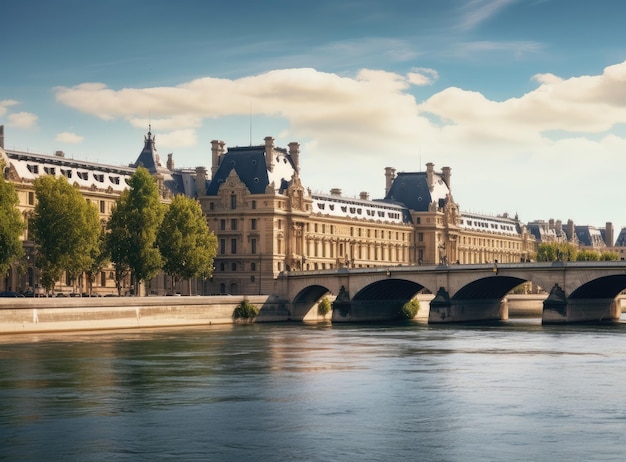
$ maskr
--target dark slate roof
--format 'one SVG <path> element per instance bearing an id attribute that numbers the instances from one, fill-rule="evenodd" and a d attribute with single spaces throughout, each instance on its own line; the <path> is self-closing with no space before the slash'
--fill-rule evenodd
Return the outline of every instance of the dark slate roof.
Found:
<path id="1" fill-rule="evenodd" d="M 437 202 L 439 207 L 445 204 L 446 195 L 450 192 L 438 173 L 434 175 L 435 186 L 432 192 L 429 190 L 426 172 L 399 172 L 394 180 L 391 187 L 384 200 L 387 202 L 401 203 L 413 211 L 428 211 L 429 205 L 433 202 Z"/>
<path id="2" fill-rule="evenodd" d="M 131 167 L 136 168 L 142 166 L 148 170 L 151 174 L 160 173 L 165 173 L 169 172 L 166 168 L 161 165 L 159 156 L 155 144 L 155 137 L 153 137 L 150 130 L 144 138 L 144 147 L 142 151 L 134 164 L 131 164 Z"/>
<path id="3" fill-rule="evenodd" d="M 226 180 L 233 169 L 239 178 L 246 186 L 251 194 L 264 194 L 268 185 L 273 181 L 276 188 L 282 193 L 288 187 L 294 170 L 290 157 L 280 150 L 276 152 L 277 156 L 275 160 L 273 172 L 268 172 L 266 165 L 265 146 L 231 147 L 220 159 L 219 166 L 207 189 L 207 196 L 216 195 L 220 187 Z"/>
<path id="4" fill-rule="evenodd" d="M 606 246 L 606 245 L 602 236 L 600 230 L 594 227 L 586 225 L 582 225 L 580 226 L 575 226 L 575 232 L 579 242 L 581 245 L 593 247 L 602 247 Z"/>
<path id="5" fill-rule="evenodd" d="M 620 247 L 626 247 L 626 228 L 622 228 L 618 236 L 614 245 Z"/>

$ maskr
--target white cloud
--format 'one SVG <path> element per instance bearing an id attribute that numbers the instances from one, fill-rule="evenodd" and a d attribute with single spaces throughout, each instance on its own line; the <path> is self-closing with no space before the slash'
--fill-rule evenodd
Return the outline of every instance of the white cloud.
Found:
<path id="1" fill-rule="evenodd" d="M 19 104 L 19 102 L 14 100 L 1 100 L 0 103 L 0 117 L 4 116 L 8 111 L 8 109 L 12 106 Z"/>
<path id="2" fill-rule="evenodd" d="M 82 142 L 84 138 L 83 136 L 78 135 L 74 133 L 67 132 L 63 132 L 56 135 L 55 140 L 63 143 L 74 144 L 78 144 Z"/>
<path id="3" fill-rule="evenodd" d="M 408 81 L 412 84 L 418 86 L 432 85 L 436 81 L 438 80 L 439 76 L 437 71 L 433 69 L 427 68 L 414 68 L 411 72 L 407 74 Z"/>
<path id="4" fill-rule="evenodd" d="M 492 18 L 504 8 L 514 3 L 517 0 L 471 0 L 464 3 L 460 11 L 461 17 L 458 25 L 460 29 L 465 31 L 473 29 Z"/>
<path id="5" fill-rule="evenodd" d="M 188 147 L 197 144 L 197 131 L 204 121 L 238 115 L 248 118 L 252 106 L 255 114 L 286 121 L 288 128 L 278 132 L 278 136 L 291 138 L 279 142 L 299 141 L 302 145 L 303 180 L 317 191 L 340 186 L 346 194 L 357 194 L 361 190 L 370 190 L 372 197 L 380 197 L 384 189 L 384 167 L 390 166 L 407 171 L 420 170 L 427 161 L 453 167 L 452 189 L 463 210 L 498 213 L 532 209 L 534 216 L 522 216 L 523 220 L 550 217 L 566 203 L 575 203 L 578 210 L 605 216 L 597 221 L 610 220 L 612 212 L 601 207 L 600 198 L 614 197 L 615 180 L 605 180 L 608 166 L 621 165 L 626 140 L 610 130 L 626 121 L 626 62 L 605 68 L 603 74 L 565 78 L 550 74 L 539 74 L 532 77 L 538 86 L 527 94 L 501 101 L 491 100 L 480 93 L 450 86 L 419 103 L 410 92 L 413 86 L 438 77 L 435 70 L 416 68 L 406 75 L 365 68 L 352 78 L 306 68 L 278 70 L 233 80 L 206 77 L 172 87 L 111 89 L 102 84 L 85 84 L 56 90 L 57 100 L 86 114 L 109 119 L 124 119 L 134 126 L 145 127 L 152 122 L 159 147 Z M 237 144 L 225 138 L 227 145 Z M 476 210 L 477 205 L 488 209 Z"/>
<path id="6" fill-rule="evenodd" d="M 171 148 L 178 148 L 194 146 L 197 144 L 197 136 L 196 131 L 191 129 L 185 130 L 178 130 L 167 133 L 163 133 L 158 135 L 158 145 L 161 146 Z"/>
<path id="7" fill-rule="evenodd" d="M 12 113 L 8 115 L 9 125 L 13 127 L 20 128 L 31 128 L 35 126 L 38 119 L 38 116 L 34 114 L 26 112 L 21 112 L 17 113 Z"/>

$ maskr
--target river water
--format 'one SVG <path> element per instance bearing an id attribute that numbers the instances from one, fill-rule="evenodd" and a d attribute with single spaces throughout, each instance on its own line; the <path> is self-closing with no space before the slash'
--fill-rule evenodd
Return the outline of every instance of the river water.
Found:
<path id="1" fill-rule="evenodd" d="M 330 461 L 623 461 L 626 456 L 626 322 L 603 326 L 541 326 L 539 319 L 521 319 L 488 326 L 432 326 L 414 322 L 398 325 L 334 325 L 262 324 L 151 331 L 0 337 L 0 460 L 14 461 L 63 460 L 98 461 L 107 460 Z"/>

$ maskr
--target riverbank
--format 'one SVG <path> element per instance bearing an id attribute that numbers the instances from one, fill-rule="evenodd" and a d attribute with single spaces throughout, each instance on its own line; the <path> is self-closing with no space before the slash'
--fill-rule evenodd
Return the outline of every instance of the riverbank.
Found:
<path id="1" fill-rule="evenodd" d="M 205 296 L 179 297 L 129 297 L 75 298 L 0 298 L 0 335 L 4 334 L 83 331 L 216 325 L 235 323 L 233 313 L 238 304 L 243 300 L 244 296 Z M 288 302 L 275 296 L 246 296 L 245 298 L 260 309 L 254 323 L 292 321 Z M 506 296 L 510 318 L 529 317 L 541 317 L 545 295 L 511 295 Z M 421 322 L 428 322 L 430 300 L 433 295 L 419 295 L 420 309 L 415 319 Z M 318 322 L 330 319 L 330 316 L 320 318 L 313 308 L 310 313 L 304 318 L 304 322 Z M 626 299 L 622 298 L 620 302 L 624 308 Z"/>
<path id="2" fill-rule="evenodd" d="M 0 299 L 0 334 L 101 330 L 193 326 L 234 323 L 233 312 L 244 296 L 195 296 L 193 297 L 114 297 L 92 298 L 11 298 Z M 245 296 L 248 301 L 257 306 L 260 310 L 255 322 L 277 322 L 289 320 L 289 311 L 284 301 L 273 296 Z"/>

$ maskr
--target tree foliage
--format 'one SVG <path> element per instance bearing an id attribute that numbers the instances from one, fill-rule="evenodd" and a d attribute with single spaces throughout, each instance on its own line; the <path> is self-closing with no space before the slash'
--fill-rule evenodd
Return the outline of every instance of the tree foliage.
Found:
<path id="1" fill-rule="evenodd" d="M 600 259 L 600 254 L 598 251 L 587 249 L 582 249 L 577 252 L 576 257 L 576 261 L 599 261 Z"/>
<path id="2" fill-rule="evenodd" d="M 541 243 L 538 245 L 537 256 L 537 261 L 540 262 L 569 261 L 576 261 L 577 247 L 573 244 L 564 242 L 560 243 L 554 242 L 548 243 Z"/>
<path id="3" fill-rule="evenodd" d="M 619 254 L 615 252 L 605 251 L 600 253 L 600 260 L 603 261 L 616 261 L 620 259 L 620 258 Z"/>
<path id="4" fill-rule="evenodd" d="M 252 320 L 258 316 L 259 310 L 257 306 L 244 299 L 239 304 L 234 310 L 233 315 L 234 320 Z"/>
<path id="5" fill-rule="evenodd" d="M 412 299 L 404 304 L 401 309 L 399 315 L 400 319 L 413 319 L 417 314 L 420 308 L 420 302 L 416 299 Z"/>
<path id="6" fill-rule="evenodd" d="M 328 298 L 327 297 L 323 297 L 318 304 L 318 315 L 325 317 L 331 310 L 331 304 Z"/>
<path id="7" fill-rule="evenodd" d="M 159 199 L 158 186 L 146 168 L 139 167 L 129 180 L 130 189 L 124 191 L 117 201 L 107 225 L 109 232 L 107 243 L 107 248 L 111 259 L 116 269 L 116 280 L 119 288 L 119 282 L 126 272 L 130 271 L 134 294 L 138 293 L 140 283 L 150 279 L 156 275 L 162 267 L 162 257 L 156 245 L 157 233 L 163 219 L 164 209 Z"/>
<path id="8" fill-rule="evenodd" d="M 217 237 L 210 231 L 198 201 L 183 195 L 176 195 L 168 207 L 157 236 L 157 244 L 164 261 L 163 270 L 173 278 L 173 288 L 177 281 L 183 279 L 189 280 L 195 277 L 209 278 L 213 270 L 213 264 L 217 250 Z"/>
<path id="9" fill-rule="evenodd" d="M 37 197 L 37 202 L 30 225 L 33 238 L 37 246 L 37 265 L 40 270 L 42 285 L 49 291 L 65 269 L 73 281 L 92 265 L 94 257 L 98 252 L 98 237 L 101 229 L 97 209 L 85 200 L 78 189 L 69 184 L 65 177 L 56 178 L 46 175 L 35 180 L 34 184 Z"/>
<path id="10" fill-rule="evenodd" d="M 23 248 L 21 240 L 21 236 L 25 228 L 25 224 L 18 208 L 19 200 L 17 194 L 13 185 L 4 179 L 4 175 L 0 174 L 0 277 L 4 277 L 7 273 L 12 262 L 22 257 L 23 253 Z M 4 169 L 4 165 L 0 161 L 0 172 Z"/>

